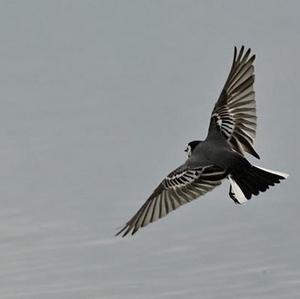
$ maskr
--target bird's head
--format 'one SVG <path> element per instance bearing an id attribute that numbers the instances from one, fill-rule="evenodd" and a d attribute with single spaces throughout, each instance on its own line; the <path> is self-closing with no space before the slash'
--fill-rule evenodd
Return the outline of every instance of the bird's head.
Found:
<path id="1" fill-rule="evenodd" d="M 196 147 L 196 146 L 202 142 L 203 141 L 196 140 L 194 141 L 189 142 L 185 150 L 186 153 L 187 151 L 188 157 L 188 158 L 190 157 L 193 151 Z"/>

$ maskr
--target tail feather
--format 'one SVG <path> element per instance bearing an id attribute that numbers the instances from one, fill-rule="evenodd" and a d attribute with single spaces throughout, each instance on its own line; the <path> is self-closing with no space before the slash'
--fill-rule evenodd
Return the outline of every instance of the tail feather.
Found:
<path id="1" fill-rule="evenodd" d="M 233 169 L 229 175 L 230 186 L 230 190 L 229 195 L 236 203 L 241 204 L 252 198 L 252 195 L 257 195 L 261 192 L 265 192 L 269 187 L 274 185 L 280 183 L 280 181 L 287 178 L 288 174 L 276 171 L 266 169 L 256 166 L 252 165 L 248 162 L 241 164 Z"/>
<path id="2" fill-rule="evenodd" d="M 236 204 L 242 204 L 246 202 L 247 202 L 247 198 L 245 196 L 243 192 L 239 186 L 232 177 L 233 176 L 229 175 L 228 178 L 230 182 L 230 188 L 229 195 L 233 200 Z"/>
<path id="3" fill-rule="evenodd" d="M 271 170 L 264 168 L 255 165 L 254 167 L 263 171 L 266 172 L 276 175 L 285 179 L 289 176 L 289 174 L 277 171 Z"/>

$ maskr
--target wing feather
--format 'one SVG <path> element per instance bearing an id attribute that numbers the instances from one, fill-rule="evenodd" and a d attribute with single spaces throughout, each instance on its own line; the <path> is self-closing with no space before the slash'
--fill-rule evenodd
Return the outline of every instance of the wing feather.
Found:
<path id="1" fill-rule="evenodd" d="M 214 108 L 212 113 L 208 136 L 217 129 L 227 140 L 233 149 L 243 155 L 247 152 L 258 158 L 259 157 L 254 148 L 254 142 L 256 135 L 256 107 L 255 94 L 253 86 L 255 80 L 254 71 L 254 65 L 255 55 L 250 56 L 251 52 L 250 48 L 244 53 L 245 48 L 242 46 L 238 53 L 236 46 L 234 49 L 234 55 L 232 64 L 229 75 L 219 98 Z"/>
<path id="2" fill-rule="evenodd" d="M 227 175 L 226 171 L 218 167 L 213 165 L 192 169 L 188 169 L 184 166 L 181 166 L 169 174 L 154 191 L 148 199 L 137 212 L 116 235 L 122 234 L 123 237 L 129 233 L 133 234 L 137 232 L 139 228 L 146 226 L 148 224 L 166 216 L 170 212 L 206 193 L 222 183 L 222 181 Z"/>

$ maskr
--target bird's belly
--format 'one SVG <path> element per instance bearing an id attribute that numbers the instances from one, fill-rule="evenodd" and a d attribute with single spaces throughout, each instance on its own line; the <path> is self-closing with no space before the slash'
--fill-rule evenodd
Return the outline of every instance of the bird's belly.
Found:
<path id="1" fill-rule="evenodd" d="M 204 144 L 204 145 L 201 151 L 203 156 L 204 156 L 206 161 L 208 161 L 212 164 L 220 167 L 224 169 L 227 169 L 230 164 L 230 161 L 233 155 L 232 151 L 222 144 Z"/>

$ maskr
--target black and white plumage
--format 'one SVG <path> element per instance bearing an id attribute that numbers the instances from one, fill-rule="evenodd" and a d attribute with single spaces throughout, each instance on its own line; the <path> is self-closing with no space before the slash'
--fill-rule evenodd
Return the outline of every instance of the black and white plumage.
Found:
<path id="1" fill-rule="evenodd" d="M 242 154 L 247 152 L 259 159 L 259 156 L 254 149 L 253 145 L 256 134 L 256 109 L 255 94 L 253 86 L 254 80 L 254 68 L 253 63 L 255 59 L 255 55 L 250 57 L 250 48 L 244 55 L 244 48 L 243 46 L 237 55 L 237 49 L 234 47 L 234 56 L 232 66 L 230 72 L 220 96 L 212 112 L 210 128 L 215 125 L 228 141 L 234 150 Z"/>
<path id="2" fill-rule="evenodd" d="M 180 206 L 185 204 L 203 195 L 217 186 L 221 184 L 222 180 L 227 176 L 224 170 L 213 165 L 190 169 L 189 170 L 184 164 L 169 174 L 154 191 L 149 198 L 135 215 L 128 221 L 126 225 L 119 233 L 124 232 L 125 236 L 131 229 L 133 234 L 140 228 L 163 217 Z"/>
<path id="3" fill-rule="evenodd" d="M 129 233 L 133 234 L 139 229 L 165 216 L 172 211 L 210 191 L 222 183 L 223 179 L 228 178 L 230 185 L 229 195 L 235 203 L 242 204 L 255 195 L 265 191 L 287 177 L 289 175 L 276 171 L 268 170 L 251 164 L 244 156 L 246 152 L 258 158 L 259 157 L 254 148 L 254 141 L 256 133 L 256 110 L 255 95 L 253 86 L 254 80 L 254 68 L 253 63 L 255 59 L 254 55 L 250 56 L 250 48 L 244 53 L 244 45 L 238 52 L 235 46 L 233 61 L 230 72 L 220 96 L 212 112 L 208 135 L 204 141 L 191 141 L 187 147 L 188 159 L 183 164 L 173 171 L 163 180 L 137 212 L 116 235 L 122 234 L 123 238 Z"/>

